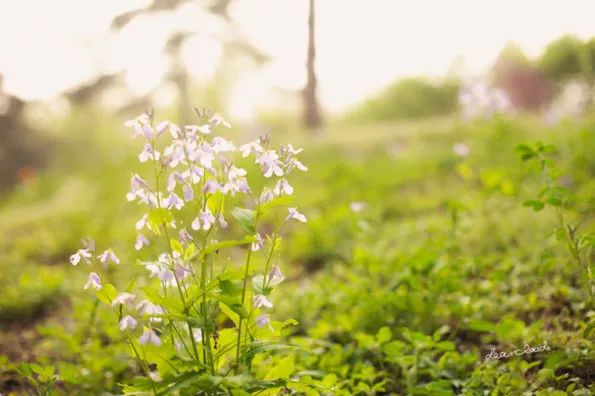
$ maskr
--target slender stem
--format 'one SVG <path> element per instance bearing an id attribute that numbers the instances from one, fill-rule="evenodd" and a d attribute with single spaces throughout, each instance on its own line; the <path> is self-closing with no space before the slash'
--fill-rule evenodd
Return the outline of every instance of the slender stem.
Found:
<path id="1" fill-rule="evenodd" d="M 206 354 L 208 358 L 212 372 L 214 372 L 214 365 L 211 347 L 210 340 L 210 332 L 207 324 L 208 312 L 207 299 L 206 288 L 207 266 L 207 259 L 203 257 L 201 265 L 202 268 L 201 273 L 201 290 L 203 294 L 202 313 L 205 322 L 204 326 L 204 330 L 203 341 L 206 348 Z"/>
<path id="2" fill-rule="evenodd" d="M 172 270 L 184 309 L 186 315 L 187 314 L 188 308 L 185 301 L 184 294 L 181 287 L 180 283 L 175 271 L 173 252 L 171 245 L 171 241 L 167 225 L 165 221 L 161 221 L 166 239 L 166 243 L 171 262 L 174 267 Z M 162 209 L 161 200 L 159 182 L 159 174 L 158 170 L 157 161 L 154 154 L 153 159 L 155 178 L 155 185 L 157 200 L 158 209 Z M 198 352 L 195 341 L 193 336 L 191 324 L 190 324 L 189 320 L 186 320 L 187 325 L 191 342 L 195 356 L 196 360 L 199 361 L 199 357 Z M 153 152 L 155 152 L 155 144 L 153 140 L 151 144 L 152 146 Z"/>
<path id="3" fill-rule="evenodd" d="M 137 358 L 141 364 L 141 368 L 142 368 L 145 374 L 149 379 L 150 380 L 154 395 L 158 395 L 157 388 L 156 390 L 155 384 L 152 378 L 151 378 L 149 369 L 144 359 L 142 359 L 136 348 L 131 340 L 128 341 L 128 342 Z"/>
<path id="4" fill-rule="evenodd" d="M 243 307 L 245 301 L 247 286 L 247 281 L 249 273 L 249 269 L 250 261 L 252 254 L 252 250 L 251 246 L 249 246 L 246 260 L 245 265 L 245 270 L 244 274 L 242 291 L 241 302 Z M 240 316 L 239 320 L 237 337 L 236 354 L 236 366 L 235 371 L 237 375 L 239 367 L 239 359 L 241 347 L 242 329 L 243 322 L 243 318 Z"/>

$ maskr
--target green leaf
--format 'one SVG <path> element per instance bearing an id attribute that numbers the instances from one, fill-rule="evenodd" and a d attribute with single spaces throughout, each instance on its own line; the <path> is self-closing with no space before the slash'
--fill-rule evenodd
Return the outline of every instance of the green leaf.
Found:
<path id="1" fill-rule="evenodd" d="M 545 204 L 543 201 L 539 200 L 528 200 L 523 203 L 523 206 L 528 207 L 532 207 L 535 211 L 539 211 L 543 209 L 545 205 Z"/>
<path id="2" fill-rule="evenodd" d="M 396 357 L 400 356 L 404 354 L 404 343 L 400 341 L 396 340 L 387 343 L 382 346 L 382 350 L 387 356 L 392 357 Z"/>
<path id="3" fill-rule="evenodd" d="M 525 161 L 530 159 L 536 156 L 536 154 L 534 150 L 529 145 L 525 144 L 521 144 L 516 147 L 516 151 L 520 153 L 521 157 L 522 160 Z"/>
<path id="4" fill-rule="evenodd" d="M 194 243 L 190 243 L 185 250 L 183 256 L 184 260 L 189 261 L 194 255 L 196 251 L 196 245 L 195 247 Z"/>
<path id="5" fill-rule="evenodd" d="M 264 275 L 257 275 L 252 278 L 252 283 L 253 287 L 257 294 L 261 294 L 268 295 L 271 289 L 265 290 L 265 279 Z"/>
<path id="6" fill-rule="evenodd" d="M 225 295 L 219 296 L 219 301 L 241 317 L 242 318 L 248 318 L 248 313 L 241 301 L 239 297 L 234 297 Z"/>
<path id="7" fill-rule="evenodd" d="M 293 196 L 290 196 L 284 195 L 275 198 L 265 203 L 261 206 L 260 207 L 259 211 L 262 213 L 267 211 L 275 207 L 280 206 L 287 206 L 291 204 L 293 200 Z"/>
<path id="8" fill-rule="evenodd" d="M 279 343 L 275 343 L 260 341 L 254 341 L 246 346 L 246 351 L 241 355 L 241 360 L 245 362 L 251 362 L 254 357 L 258 354 L 263 353 L 276 352 L 284 350 L 296 350 L 299 348 L 285 344 Z"/>
<path id="9" fill-rule="evenodd" d="M 455 350 L 455 345 L 453 342 L 447 341 L 443 341 L 435 344 L 435 346 L 439 349 L 444 350 L 451 351 Z"/>
<path id="10" fill-rule="evenodd" d="M 108 283 L 103 285 L 103 287 L 96 292 L 96 295 L 99 300 L 104 303 L 110 305 L 115 297 L 117 296 L 117 290 L 112 284 Z"/>
<path id="11" fill-rule="evenodd" d="M 389 327 L 387 326 L 383 326 L 385 327 L 380 328 L 376 335 L 376 339 L 380 344 L 384 343 L 388 341 L 392 338 L 392 333 Z"/>
<path id="12" fill-rule="evenodd" d="M 203 252 L 203 256 L 206 256 L 212 253 L 225 248 L 230 247 L 244 245 L 252 243 L 255 240 L 253 236 L 247 236 L 241 240 L 229 240 L 220 242 L 216 242 L 206 246 Z"/>
<path id="13" fill-rule="evenodd" d="M 494 323 L 483 320 L 470 320 L 468 323 L 469 328 L 475 331 L 482 332 L 490 332 L 494 331 L 496 327 Z"/>
<path id="14" fill-rule="evenodd" d="M 255 225 L 255 219 L 256 215 L 254 210 L 243 208 L 237 207 L 232 210 L 232 216 L 243 226 L 245 230 L 251 234 L 256 234 Z"/>
<path id="15" fill-rule="evenodd" d="M 159 233 L 159 228 L 161 225 L 170 223 L 174 219 L 172 214 L 167 210 L 163 208 L 159 208 L 152 211 L 149 215 L 147 220 L 149 225 L 154 232 Z"/>
<path id="16" fill-rule="evenodd" d="M 239 322 L 240 316 L 235 312 L 227 305 L 221 302 L 219 305 L 221 312 L 229 318 L 235 325 L 237 327 L 239 326 Z"/>
<path id="17" fill-rule="evenodd" d="M 171 238 L 170 241 L 170 245 L 173 251 L 175 251 L 181 254 L 184 253 L 184 249 L 179 241 L 173 238 Z"/>
<path id="18" fill-rule="evenodd" d="M 562 206 L 562 201 L 560 198 L 554 197 L 552 197 L 547 200 L 548 204 L 549 204 L 553 206 L 558 206 L 556 207 Z"/>
<path id="19" fill-rule="evenodd" d="M 240 294 L 242 290 L 242 287 L 237 283 L 235 283 L 228 279 L 219 279 L 219 286 L 221 290 L 221 292 L 225 295 L 232 296 L 236 296 Z"/>
<path id="20" fill-rule="evenodd" d="M 295 367 L 294 358 L 293 354 L 282 358 L 273 364 L 266 374 L 264 380 L 272 380 L 281 378 L 283 379 L 287 379 L 293 374 Z"/>

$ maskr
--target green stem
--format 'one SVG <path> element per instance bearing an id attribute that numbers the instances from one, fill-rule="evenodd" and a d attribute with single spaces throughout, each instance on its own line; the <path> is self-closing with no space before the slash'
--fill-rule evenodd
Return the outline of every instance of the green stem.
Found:
<path id="1" fill-rule="evenodd" d="M 188 312 L 188 308 L 186 304 L 183 292 L 175 271 L 173 252 L 171 245 L 171 241 L 166 223 L 163 220 L 162 224 L 164 231 L 166 239 L 166 244 L 172 265 L 172 270 L 180 296 L 182 302 L 184 307 L 184 314 L 186 315 Z M 158 209 L 162 209 L 161 202 L 159 182 L 159 174 L 157 165 L 157 161 L 153 155 L 153 159 L 155 178 L 155 185 L 157 200 Z M 189 320 L 186 320 L 187 325 L 191 342 L 195 356 L 196 360 L 199 361 L 199 357 L 198 352 L 192 331 L 192 328 Z M 155 144 L 153 140 L 151 144 L 152 146 L 153 152 L 155 152 Z"/>
<path id="2" fill-rule="evenodd" d="M 242 306 L 244 305 L 245 301 L 247 286 L 247 282 L 249 273 L 249 267 L 252 254 L 252 250 L 251 246 L 249 246 L 246 260 L 245 265 L 245 269 L 243 281 L 242 293 L 241 300 Z M 239 320 L 237 337 L 236 354 L 236 364 L 235 373 L 238 374 L 239 364 L 239 360 L 241 347 L 243 318 L 240 316 Z"/>
<path id="3" fill-rule="evenodd" d="M 128 341 L 135 355 L 139 361 L 141 365 L 141 367 L 145 374 L 148 379 L 150 380 L 153 392 L 154 395 L 157 396 L 158 394 L 155 384 L 152 378 L 151 378 L 149 369 L 144 359 L 142 359 L 136 348 L 131 340 Z"/>

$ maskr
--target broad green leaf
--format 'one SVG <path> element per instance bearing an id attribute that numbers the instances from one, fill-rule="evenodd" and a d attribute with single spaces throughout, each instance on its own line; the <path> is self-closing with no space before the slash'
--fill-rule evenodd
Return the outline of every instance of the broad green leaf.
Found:
<path id="1" fill-rule="evenodd" d="M 389 327 L 387 326 L 382 326 L 384 327 L 380 328 L 376 335 L 376 339 L 380 344 L 384 343 L 388 341 L 392 338 L 392 333 Z"/>
<path id="2" fill-rule="evenodd" d="M 270 367 L 264 378 L 266 380 L 272 380 L 281 378 L 284 379 L 288 379 L 293 373 L 295 368 L 294 357 L 293 355 L 289 355 L 282 358 L 275 362 L 271 362 Z"/>
<path id="3" fill-rule="evenodd" d="M 382 346 L 382 350 L 387 356 L 392 357 L 396 357 L 404 354 L 404 343 L 400 341 L 396 340 L 387 343 Z"/>
<path id="4" fill-rule="evenodd" d="M 270 201 L 267 202 L 260 206 L 259 211 L 262 213 L 267 211 L 275 207 L 280 206 L 287 206 L 291 204 L 293 200 L 293 196 L 283 195 L 275 198 Z"/>
<path id="5" fill-rule="evenodd" d="M 247 318 L 248 314 L 239 297 L 234 297 L 223 295 L 219 297 L 219 301 L 241 317 L 242 318 Z"/>
<path id="6" fill-rule="evenodd" d="M 255 234 L 255 211 L 250 209 L 237 207 L 232 210 L 232 215 L 244 228 L 248 232 L 252 235 Z"/>
<path id="7" fill-rule="evenodd" d="M 245 362 L 250 362 L 257 354 L 264 353 L 276 352 L 284 350 L 296 350 L 299 348 L 285 344 L 260 341 L 256 341 L 247 345 L 244 352 L 241 357 L 241 360 Z"/>
<path id="8" fill-rule="evenodd" d="M 206 256 L 212 253 L 225 248 L 237 246 L 246 245 L 254 242 L 254 236 L 247 236 L 241 240 L 231 240 L 213 243 L 209 245 L 205 248 L 203 252 L 203 256 Z"/>
<path id="9" fill-rule="evenodd" d="M 259 294 L 268 294 L 265 289 L 265 277 L 262 275 L 257 275 L 252 278 L 252 284 L 255 291 Z"/>
<path id="10" fill-rule="evenodd" d="M 221 290 L 221 292 L 225 295 L 232 296 L 236 296 L 240 294 L 242 290 L 242 288 L 240 285 L 235 283 L 228 279 L 220 279 L 219 282 L 219 286 Z"/>
<path id="11" fill-rule="evenodd" d="M 152 211 L 149 215 L 147 221 L 150 227 L 156 234 L 160 234 L 160 227 L 164 224 L 170 223 L 173 219 L 173 215 L 167 210 L 163 208 L 159 208 Z"/>
<path id="12" fill-rule="evenodd" d="M 523 206 L 528 207 L 532 207 L 535 211 L 539 211 L 543 209 L 545 205 L 545 204 L 543 201 L 539 200 L 528 200 L 523 203 Z"/>
<path id="13" fill-rule="evenodd" d="M 117 296 L 117 290 L 112 284 L 108 283 L 103 285 L 102 289 L 97 290 L 96 295 L 99 300 L 104 303 L 110 305 L 115 297 Z"/>
<path id="14" fill-rule="evenodd" d="M 171 238 L 170 241 L 170 245 L 173 251 L 177 252 L 181 254 L 184 253 L 184 249 L 179 241 L 173 238 Z"/>

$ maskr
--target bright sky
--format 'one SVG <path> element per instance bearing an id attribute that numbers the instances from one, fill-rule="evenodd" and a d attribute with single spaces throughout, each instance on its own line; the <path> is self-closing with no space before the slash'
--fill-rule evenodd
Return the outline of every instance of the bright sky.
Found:
<path id="1" fill-rule="evenodd" d="M 453 0 L 449 1 L 435 0 L 317 0 L 317 66 L 322 104 L 327 110 L 336 111 L 352 105 L 399 77 L 414 75 L 440 76 L 450 70 L 456 58 L 467 73 L 479 73 L 492 62 L 500 49 L 511 41 L 517 42 L 529 55 L 537 55 L 549 41 L 567 32 L 583 37 L 595 36 L 595 2 L 588 0 Z M 102 71 L 126 70 L 128 83 L 135 93 L 148 92 L 156 87 L 169 64 L 161 49 L 168 34 L 176 28 L 199 30 L 207 34 L 191 40 L 185 49 L 184 58 L 194 77 L 205 82 L 213 77 L 221 52 L 219 44 L 210 36 L 225 32 L 225 25 L 205 13 L 198 6 L 189 4 L 173 13 L 163 13 L 151 18 L 138 18 L 119 35 L 109 34 L 109 26 L 114 15 L 131 8 L 147 4 L 148 0 L 0 0 L 0 74 L 4 74 L 4 89 L 25 99 L 51 100 L 59 92 L 90 79 Z M 247 70 L 235 85 L 229 104 L 232 115 L 247 118 L 261 105 L 269 100 L 274 87 L 297 89 L 304 85 L 305 67 L 307 0 L 236 0 L 231 12 L 243 35 L 272 57 L 272 62 L 257 70 Z"/>

